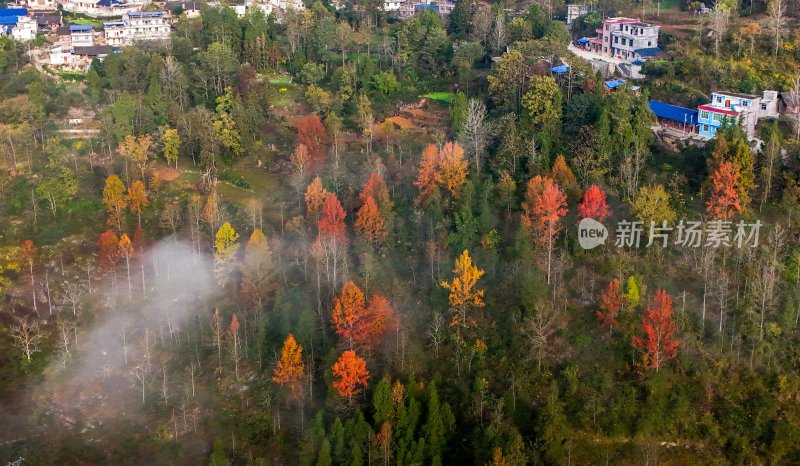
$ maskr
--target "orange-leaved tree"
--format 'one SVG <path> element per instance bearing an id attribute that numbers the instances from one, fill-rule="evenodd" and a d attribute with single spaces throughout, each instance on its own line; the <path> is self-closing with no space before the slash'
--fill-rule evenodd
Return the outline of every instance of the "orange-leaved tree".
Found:
<path id="1" fill-rule="evenodd" d="M 664 290 L 657 290 L 653 299 L 642 318 L 640 329 L 645 333 L 644 337 L 633 336 L 633 347 L 643 353 L 642 369 L 658 369 L 668 361 L 676 357 L 680 342 L 674 336 L 676 328 L 672 313 L 672 300 Z"/>
<path id="2" fill-rule="evenodd" d="M 119 259 L 119 238 L 112 230 L 108 230 L 99 237 L 97 242 L 98 254 L 98 263 L 107 268 L 113 268 Z"/>
<path id="3" fill-rule="evenodd" d="M 298 344 L 293 334 L 289 334 L 285 340 L 281 352 L 281 356 L 275 369 L 274 370 L 272 380 L 283 386 L 288 385 L 291 391 L 291 395 L 293 399 L 299 398 L 302 394 L 303 381 L 305 368 L 302 355 L 302 346 Z"/>
<path id="4" fill-rule="evenodd" d="M 419 195 L 416 200 L 417 205 L 427 204 L 431 194 L 437 187 L 437 180 L 436 173 L 439 161 L 439 152 L 437 148 L 434 144 L 428 144 L 423 151 L 420 162 L 419 171 L 417 179 L 414 183 L 419 190 Z"/>
<path id="5" fill-rule="evenodd" d="M 463 148 L 456 142 L 449 142 L 444 145 L 439 154 L 439 160 L 436 175 L 437 182 L 451 194 L 455 198 L 459 198 L 462 190 L 466 182 L 468 171 L 468 162 L 465 158 Z"/>
<path id="6" fill-rule="evenodd" d="M 370 299 L 366 311 L 366 315 L 359 325 L 358 338 L 360 346 L 368 350 L 376 347 L 383 338 L 387 331 L 391 329 L 395 323 L 395 316 L 394 311 L 387 298 L 380 294 L 374 293 Z"/>
<path id="7" fill-rule="evenodd" d="M 556 237 L 562 228 L 561 219 L 567 212 L 566 203 L 566 198 L 561 192 L 558 185 L 550 178 L 537 175 L 529 181 L 525 199 L 522 205 L 523 209 L 522 223 L 537 244 L 541 247 L 546 248 L 547 258 L 547 284 L 551 283 L 551 267 L 552 253 Z"/>
<path id="8" fill-rule="evenodd" d="M 134 255 L 134 248 L 132 242 L 127 234 L 123 233 L 119 240 L 118 247 L 119 254 L 125 259 L 126 263 L 126 267 L 128 284 L 128 288 L 129 300 L 132 299 L 132 287 L 130 269 L 130 261 Z"/>
<path id="9" fill-rule="evenodd" d="M 600 305 L 600 310 L 595 312 L 600 325 L 604 327 L 609 327 L 610 331 L 618 325 L 617 316 L 623 305 L 623 297 L 621 291 L 619 279 L 615 278 L 601 294 Z"/>
<path id="10" fill-rule="evenodd" d="M 582 201 L 578 206 L 579 216 L 582 218 L 592 218 L 601 221 L 605 219 L 609 214 L 609 208 L 606 199 L 606 193 L 597 186 L 592 184 L 585 192 Z"/>
<path id="11" fill-rule="evenodd" d="M 371 244 L 386 237 L 386 232 L 384 228 L 384 220 L 374 199 L 371 195 L 366 197 L 364 203 L 357 212 L 357 217 L 355 225 L 356 231 L 365 237 Z"/>
<path id="12" fill-rule="evenodd" d="M 452 315 L 450 326 L 459 325 L 468 326 L 466 315 L 466 311 L 469 306 L 481 307 L 485 305 L 483 299 L 484 291 L 476 288 L 478 280 L 483 276 L 485 272 L 473 265 L 472 260 L 467 250 L 464 250 L 460 256 L 455 260 L 455 268 L 453 269 L 454 277 L 451 282 L 443 281 L 439 285 L 449 290 L 449 303 Z"/>
<path id="13" fill-rule="evenodd" d="M 270 293 L 276 289 L 276 284 L 274 279 L 275 273 L 272 261 L 272 254 L 267 238 L 260 228 L 255 228 L 245 247 L 245 254 L 241 269 L 242 276 L 240 288 L 240 294 L 248 309 L 253 310 L 261 309 L 264 303 L 268 301 Z"/>
<path id="14" fill-rule="evenodd" d="M 730 220 L 734 215 L 743 212 L 745 207 L 742 203 L 740 193 L 741 189 L 740 182 L 740 173 L 736 164 L 728 161 L 722 161 L 710 177 L 710 193 L 706 205 L 706 211 L 709 217 L 713 220 Z"/>
<path id="15" fill-rule="evenodd" d="M 366 362 L 352 350 L 344 351 L 332 368 L 332 372 L 335 378 L 333 386 L 341 397 L 348 399 L 348 405 L 352 405 L 352 400 L 354 396 L 363 392 L 367 388 L 369 377 L 369 372 L 366 367 Z"/>
<path id="16" fill-rule="evenodd" d="M 339 296 L 334 298 L 334 304 L 332 314 L 332 322 L 336 332 L 340 337 L 348 342 L 348 346 L 352 349 L 354 345 L 354 341 L 358 328 L 359 321 L 365 317 L 366 309 L 366 304 L 365 297 L 361 289 L 352 281 L 347 281 L 344 285 Z"/>
<path id="17" fill-rule="evenodd" d="M 305 198 L 307 210 L 307 215 L 309 219 L 315 218 L 322 208 L 327 198 L 331 193 L 325 189 L 319 176 L 316 176 L 306 189 Z"/>

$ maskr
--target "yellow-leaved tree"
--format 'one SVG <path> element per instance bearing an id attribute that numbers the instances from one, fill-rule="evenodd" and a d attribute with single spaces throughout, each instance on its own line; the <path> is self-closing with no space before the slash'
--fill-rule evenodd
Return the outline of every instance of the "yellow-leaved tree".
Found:
<path id="1" fill-rule="evenodd" d="M 472 260 L 467 250 L 464 250 L 460 256 L 456 259 L 453 271 L 455 275 L 451 282 L 443 281 L 439 285 L 449 290 L 449 303 L 452 316 L 450 326 L 460 325 L 465 326 L 474 325 L 474 321 L 468 323 L 466 316 L 467 309 L 471 306 L 478 307 L 483 307 L 485 304 L 483 300 L 484 291 L 476 288 L 478 280 L 483 276 L 485 272 L 473 265 Z"/>
<path id="2" fill-rule="evenodd" d="M 215 252 L 214 256 L 215 262 L 215 272 L 219 276 L 223 274 L 227 267 L 235 258 L 240 245 L 238 242 L 239 235 L 232 227 L 229 222 L 225 222 L 217 231 L 215 238 Z"/>

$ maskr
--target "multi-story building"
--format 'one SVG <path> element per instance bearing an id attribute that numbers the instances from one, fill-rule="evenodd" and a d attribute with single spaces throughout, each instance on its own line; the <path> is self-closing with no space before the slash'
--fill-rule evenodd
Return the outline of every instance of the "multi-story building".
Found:
<path id="1" fill-rule="evenodd" d="M 27 16 L 27 9 L 23 8 L 2 8 L 0 11 L 0 35 L 9 36 L 18 41 L 27 41 L 35 39 L 38 28 L 37 23 L 35 20 Z"/>
<path id="2" fill-rule="evenodd" d="M 108 45 L 117 46 L 126 45 L 140 41 L 147 41 L 168 40 L 170 37 L 170 24 L 168 20 L 169 14 L 165 11 L 144 11 L 140 12 L 132 12 L 124 14 L 121 21 L 103 22 L 105 37 Z"/>
<path id="3" fill-rule="evenodd" d="M 124 2 L 117 0 L 65 0 L 62 4 L 64 10 L 76 13 L 80 13 L 92 17 L 111 17 L 120 16 L 126 13 L 138 11 L 145 5 L 140 2 Z"/>
<path id="4" fill-rule="evenodd" d="M 658 46 L 659 26 L 641 22 L 639 19 L 620 17 L 612 17 L 604 20 L 601 28 L 597 29 L 597 37 L 590 39 L 589 48 L 592 52 L 602 55 L 627 61 L 632 61 L 651 57 L 660 52 Z"/>
<path id="5" fill-rule="evenodd" d="M 57 2 L 54 0 L 22 0 L 18 3 L 23 6 L 24 6 L 30 10 L 43 10 L 52 11 L 57 8 Z"/>
<path id="6" fill-rule="evenodd" d="M 777 118 L 779 114 L 779 103 L 778 92 L 767 90 L 760 96 L 756 95 L 717 91 L 712 93 L 710 104 L 698 106 L 698 121 L 699 125 L 698 132 L 701 136 L 712 138 L 720 127 L 724 124 L 740 124 L 749 139 L 755 138 L 755 128 L 760 118 Z"/>
<path id="7" fill-rule="evenodd" d="M 753 138 L 755 134 L 755 127 L 758 120 L 758 116 L 761 100 L 757 95 L 722 92 L 713 92 L 711 99 L 711 103 L 698 106 L 698 118 L 699 128 L 698 132 L 702 137 L 712 138 L 718 129 L 724 125 L 737 124 L 741 125 L 749 138 Z"/>
<path id="8" fill-rule="evenodd" d="M 69 25 L 70 39 L 71 46 L 77 46 L 82 47 L 94 45 L 93 28 L 91 25 L 82 25 L 73 24 Z"/>
<path id="9" fill-rule="evenodd" d="M 568 26 L 571 26 L 572 24 L 578 17 L 586 15 L 595 11 L 595 5 L 591 4 L 566 4 L 567 9 L 566 22 Z"/>
<path id="10" fill-rule="evenodd" d="M 389 12 L 394 12 L 398 11 L 402 8 L 405 3 L 405 0 L 383 0 L 383 7 L 384 11 Z"/>

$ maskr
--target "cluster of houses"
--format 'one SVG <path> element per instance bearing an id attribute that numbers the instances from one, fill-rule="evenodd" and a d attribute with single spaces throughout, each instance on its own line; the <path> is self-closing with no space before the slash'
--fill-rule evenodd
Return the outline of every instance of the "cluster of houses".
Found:
<path id="1" fill-rule="evenodd" d="M 761 95 L 757 95 L 718 91 L 711 94 L 711 102 L 698 106 L 696 110 L 652 100 L 649 103 L 650 108 L 656 116 L 661 126 L 674 130 L 687 137 L 698 137 L 703 140 L 713 138 L 719 128 L 725 125 L 737 124 L 741 126 L 750 140 L 756 140 L 756 126 L 760 119 L 773 119 L 778 117 L 786 104 L 778 91 L 768 90 Z"/>

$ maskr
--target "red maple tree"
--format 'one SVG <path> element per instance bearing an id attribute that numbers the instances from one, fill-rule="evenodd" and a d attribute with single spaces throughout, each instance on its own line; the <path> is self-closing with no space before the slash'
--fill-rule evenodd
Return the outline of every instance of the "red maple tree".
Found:
<path id="1" fill-rule="evenodd" d="M 606 193 L 595 185 L 591 185 L 584 194 L 582 201 L 579 203 L 578 208 L 580 218 L 592 218 L 601 221 L 609 215 L 609 208 L 606 199 Z"/>
<path id="2" fill-rule="evenodd" d="M 111 268 L 116 264 L 120 257 L 119 244 L 119 238 L 112 230 L 108 230 L 100 236 L 97 242 L 98 254 L 98 263 L 107 268 Z"/>
<path id="3" fill-rule="evenodd" d="M 309 158 L 309 168 L 311 172 L 315 172 L 320 169 L 325 159 L 328 136 L 325 127 L 317 114 L 312 114 L 297 119 L 293 124 L 298 131 L 297 142 L 304 145 L 308 148 Z"/>
<path id="4" fill-rule="evenodd" d="M 363 392 L 367 386 L 369 378 L 369 372 L 366 368 L 366 362 L 352 350 L 344 351 L 332 368 L 332 372 L 336 379 L 332 384 L 342 398 L 347 398 L 348 404 L 352 404 L 352 397 Z"/>
<path id="5" fill-rule="evenodd" d="M 743 211 L 744 207 L 741 202 L 740 191 L 740 173 L 738 168 L 734 163 L 727 161 L 722 161 L 710 177 L 710 193 L 706 205 L 706 209 L 707 213 L 712 220 L 730 220 L 734 215 Z"/>
<path id="6" fill-rule="evenodd" d="M 359 195 L 359 198 L 362 203 L 365 203 L 368 197 L 372 197 L 381 210 L 382 209 L 391 208 L 391 200 L 388 188 L 384 180 L 378 172 L 372 172 L 365 183 L 362 191 Z"/>
<path id="7" fill-rule="evenodd" d="M 623 305 L 623 297 L 621 291 L 619 279 L 614 279 L 601 294 L 600 305 L 600 310 L 596 312 L 597 319 L 602 327 L 608 327 L 612 329 L 618 325 L 616 318 Z"/>
<path id="8" fill-rule="evenodd" d="M 321 209 L 326 199 L 331 193 L 325 189 L 319 176 L 317 176 L 312 181 L 307 188 L 305 195 L 305 199 L 307 208 L 307 214 L 309 218 L 315 216 Z"/>
<path id="9" fill-rule="evenodd" d="M 642 337 L 634 336 L 632 342 L 634 348 L 643 353 L 643 369 L 658 369 L 666 362 L 676 357 L 681 342 L 674 338 L 676 327 L 672 314 L 672 300 L 664 290 L 657 290 L 651 304 L 645 312 L 640 328 L 646 335 Z"/>
<path id="10" fill-rule="evenodd" d="M 368 350 L 375 348 L 390 329 L 392 329 L 395 323 L 395 316 L 394 311 L 387 298 L 380 294 L 375 293 L 371 298 L 367 307 L 365 319 L 362 319 L 362 325 L 360 325 L 359 340 L 360 346 Z"/>
<path id="11" fill-rule="evenodd" d="M 528 229 L 534 240 L 540 246 L 546 248 L 547 254 L 547 282 L 550 283 L 551 260 L 555 239 L 562 228 L 561 219 L 567 212 L 566 203 L 566 198 L 552 178 L 537 175 L 528 182 L 526 198 L 522 205 L 523 209 L 522 224 Z"/>
<path id="12" fill-rule="evenodd" d="M 345 227 L 344 221 L 345 215 L 344 210 L 337 196 L 333 193 L 329 193 L 322 207 L 321 214 L 318 224 L 318 232 L 321 237 L 344 237 Z"/>

